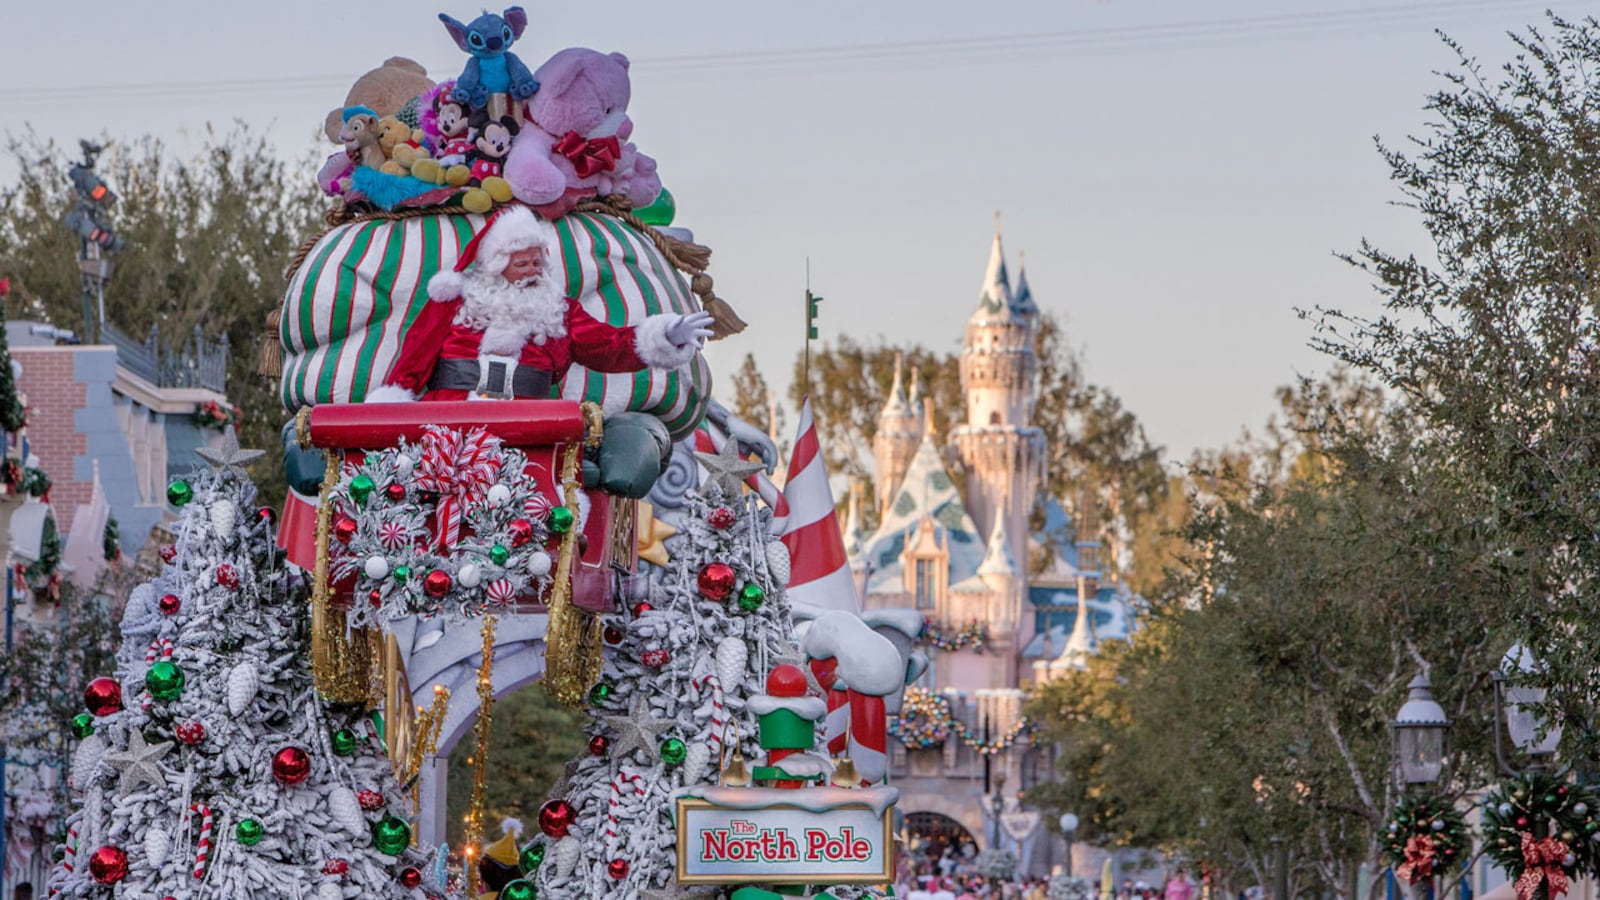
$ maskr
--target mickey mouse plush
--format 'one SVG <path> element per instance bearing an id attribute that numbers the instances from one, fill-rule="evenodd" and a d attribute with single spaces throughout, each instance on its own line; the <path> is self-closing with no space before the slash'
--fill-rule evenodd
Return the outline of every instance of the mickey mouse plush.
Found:
<path id="1" fill-rule="evenodd" d="M 462 205 L 472 213 L 485 213 L 496 203 L 506 203 L 513 197 L 510 186 L 503 177 L 503 166 L 519 128 L 513 117 L 507 116 L 492 120 L 484 119 L 477 128 L 477 136 L 470 151 L 466 155 L 472 180 L 477 182 L 479 189 L 469 190 L 463 198 Z"/>

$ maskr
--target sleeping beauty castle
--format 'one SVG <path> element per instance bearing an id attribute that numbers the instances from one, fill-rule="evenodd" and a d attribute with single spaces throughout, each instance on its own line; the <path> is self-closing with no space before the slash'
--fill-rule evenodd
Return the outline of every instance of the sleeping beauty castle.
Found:
<path id="1" fill-rule="evenodd" d="M 891 739 L 891 775 L 901 791 L 910 847 L 929 861 L 999 845 L 1018 854 L 1024 872 L 1043 874 L 1065 863 L 1066 848 L 1018 798 L 1021 792 L 1053 776 L 1054 749 L 1033 744 L 1021 708 L 1024 688 L 1080 666 L 1102 641 L 1125 638 L 1133 626 L 1132 597 L 1123 586 L 1101 577 L 1097 530 L 1089 522 L 1076 529 L 1061 501 L 1039 495 L 1048 457 L 1044 433 L 1034 425 L 1038 362 L 1034 349 L 1039 313 L 1022 269 L 1011 285 L 997 227 L 976 308 L 966 324 L 960 367 L 967 417 L 942 444 L 933 432 L 929 401 L 919 394 L 917 373 L 897 370 L 873 443 L 876 505 L 880 525 L 870 536 L 859 532 L 859 496 L 853 496 L 845 535 L 864 608 L 916 608 L 927 620 L 921 642 L 930 662 L 896 724 L 899 740 Z M 1029 527 L 1041 502 L 1043 530 Z M 1072 870 L 1086 875 L 1087 858 Z M 1050 559 L 1036 571 L 1029 560 Z"/>

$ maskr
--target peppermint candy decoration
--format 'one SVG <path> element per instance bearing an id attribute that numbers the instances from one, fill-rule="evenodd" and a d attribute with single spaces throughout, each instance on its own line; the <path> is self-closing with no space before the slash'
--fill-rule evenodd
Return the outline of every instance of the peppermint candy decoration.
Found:
<path id="1" fill-rule="evenodd" d="M 511 603 L 516 598 L 516 590 L 511 581 L 502 578 L 491 581 L 486 589 L 486 594 L 491 604 L 502 605 Z"/>
<path id="2" fill-rule="evenodd" d="M 378 540 L 388 552 L 398 552 L 412 542 L 411 530 L 403 523 L 391 520 L 380 524 L 378 532 Z"/>

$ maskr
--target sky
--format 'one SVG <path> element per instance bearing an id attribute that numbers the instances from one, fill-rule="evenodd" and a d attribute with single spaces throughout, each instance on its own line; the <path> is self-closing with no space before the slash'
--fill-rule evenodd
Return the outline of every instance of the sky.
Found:
<path id="1" fill-rule="evenodd" d="M 805 276 L 825 299 L 819 331 L 824 342 L 843 334 L 954 351 L 977 299 L 998 211 L 1013 279 L 1022 250 L 1036 302 L 1062 317 L 1091 379 L 1118 394 L 1172 459 L 1230 442 L 1274 411 L 1273 387 L 1329 367 L 1307 344 L 1313 330 L 1295 311 L 1320 305 L 1373 314 L 1380 307 L 1368 279 L 1334 257 L 1367 238 L 1388 249 L 1426 254 L 1429 242 L 1389 179 L 1372 139 L 1400 143 L 1426 126 L 1424 101 L 1456 59 L 1433 32 L 1442 28 L 1492 68 L 1513 53 L 1506 32 L 1541 22 L 1545 7 L 1574 18 L 1589 12 L 1577 3 L 1510 0 L 823 0 L 780 4 L 764 0 L 527 4 L 531 27 L 514 48 L 531 67 L 567 45 L 622 52 L 632 57 L 634 141 L 657 160 L 684 224 L 712 249 L 715 284 L 751 327 L 707 351 L 724 384 L 747 352 L 755 355 L 769 381 L 783 387 L 802 341 Z M 457 75 L 464 59 L 435 17 L 440 10 L 470 20 L 478 7 L 414 2 L 159 0 L 155 4 L 76 0 L 69 19 L 51 5 L 7 0 L 0 49 L 7 68 L 0 115 L 11 134 L 27 129 L 70 146 L 91 133 L 119 139 L 154 133 L 179 148 L 193 147 L 208 123 L 247 122 L 289 158 L 311 158 L 323 117 L 358 75 L 396 54 L 416 58 L 438 79 Z"/>

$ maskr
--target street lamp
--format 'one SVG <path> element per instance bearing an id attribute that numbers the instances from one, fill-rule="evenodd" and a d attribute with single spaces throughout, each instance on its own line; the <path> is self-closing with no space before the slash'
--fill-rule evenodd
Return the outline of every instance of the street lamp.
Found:
<path id="1" fill-rule="evenodd" d="M 991 797 L 992 819 L 992 825 L 993 837 L 990 845 L 991 849 L 999 849 L 1001 837 L 1001 817 L 1004 805 L 1003 796 L 1003 790 L 1007 775 L 1002 771 L 994 775 L 995 789 Z"/>
<path id="2" fill-rule="evenodd" d="M 1425 671 L 1416 676 L 1408 686 L 1408 696 L 1391 725 L 1394 754 L 1403 785 L 1430 785 L 1438 780 L 1444 765 L 1447 739 L 1450 723 L 1443 709 L 1434 698 L 1429 677 Z"/>
<path id="3" fill-rule="evenodd" d="M 1547 689 L 1522 683 L 1509 684 L 1507 674 L 1514 673 L 1519 682 L 1526 682 L 1530 676 L 1543 673 L 1544 665 L 1520 641 L 1508 650 L 1494 676 L 1496 720 L 1495 735 L 1496 758 L 1503 775 L 1519 774 L 1506 760 L 1503 751 L 1499 723 L 1503 722 L 1513 744 L 1530 758 L 1530 768 L 1546 768 L 1559 747 L 1563 731 L 1560 722 L 1552 722 L 1538 710 L 1546 698 Z"/>
<path id="4" fill-rule="evenodd" d="M 1059 824 L 1065 840 L 1066 846 L 1065 874 L 1070 878 L 1072 874 L 1072 849 L 1076 831 L 1080 824 L 1077 816 L 1070 812 L 1066 812 L 1060 817 Z"/>

